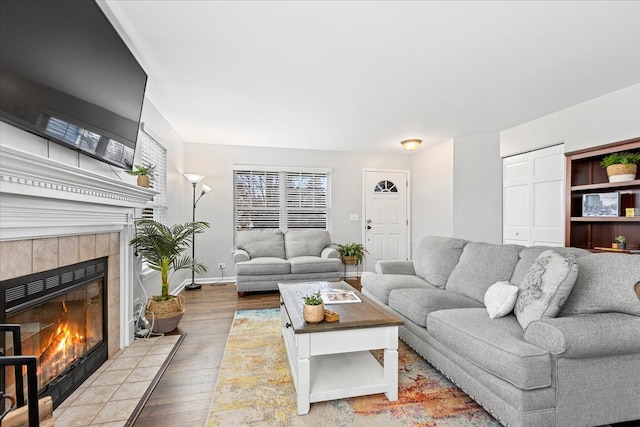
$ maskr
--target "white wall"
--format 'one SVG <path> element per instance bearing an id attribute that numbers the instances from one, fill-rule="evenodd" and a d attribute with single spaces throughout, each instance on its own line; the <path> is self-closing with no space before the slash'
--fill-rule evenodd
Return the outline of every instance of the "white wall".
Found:
<path id="1" fill-rule="evenodd" d="M 454 152 L 453 145 L 453 139 L 415 153 L 411 158 L 411 174 L 412 180 L 411 184 L 412 228 L 412 251 L 421 238 L 428 235 L 444 236 L 449 237 L 453 236 L 453 200 L 454 190 L 453 169 L 454 165 L 453 156 Z"/>
<path id="2" fill-rule="evenodd" d="M 231 277 L 235 276 L 232 254 L 233 246 L 233 209 L 232 176 L 234 164 L 309 167 L 324 167 L 332 169 L 332 204 L 331 233 L 332 241 L 339 243 L 350 241 L 360 242 L 362 240 L 361 221 L 349 221 L 350 214 L 359 214 L 362 219 L 362 168 L 409 169 L 410 156 L 399 149 L 398 154 L 377 154 L 358 152 L 339 152 L 316 150 L 306 150 L 197 144 L 187 143 L 186 148 L 186 163 L 190 172 L 207 175 L 203 181 L 214 189 L 201 199 L 197 207 L 197 219 L 209 222 L 212 227 L 196 239 L 196 257 L 209 267 L 209 271 L 202 276 L 216 279 L 221 276 L 216 264 L 224 262 L 227 266 L 223 276 Z"/>
<path id="3" fill-rule="evenodd" d="M 497 133 L 456 138 L 415 153 L 411 162 L 412 184 L 412 247 L 414 248 L 422 237 L 429 235 L 456 237 L 477 241 L 500 243 L 502 239 L 502 163 L 499 153 L 499 138 Z"/>
<path id="4" fill-rule="evenodd" d="M 502 157 L 509 156 L 565 142 L 565 152 L 569 152 L 633 138 L 640 136 L 640 83 L 627 88 L 614 92 L 500 132 L 500 152 Z"/>
<path id="5" fill-rule="evenodd" d="M 502 160 L 500 156 L 500 141 L 498 133 L 455 138 L 453 146 L 453 158 L 454 162 L 453 175 L 453 236 L 469 240 L 496 243 L 502 243 Z"/>

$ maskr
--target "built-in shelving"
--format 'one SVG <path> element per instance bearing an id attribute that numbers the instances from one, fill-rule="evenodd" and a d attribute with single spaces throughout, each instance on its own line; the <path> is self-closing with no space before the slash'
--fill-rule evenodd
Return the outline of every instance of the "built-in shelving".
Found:
<path id="1" fill-rule="evenodd" d="M 608 154 L 625 151 L 634 152 L 640 152 L 640 137 L 589 149 L 567 153 L 566 181 L 567 187 L 566 195 L 567 213 L 565 242 L 566 246 L 582 247 L 588 249 L 593 249 L 597 247 L 610 247 L 613 240 L 616 236 L 623 235 L 627 237 L 627 249 L 640 249 L 640 217 L 625 217 L 624 208 L 631 207 L 640 208 L 640 179 L 622 182 L 610 183 L 605 170 L 600 165 L 601 160 Z M 582 216 L 582 201 L 583 195 L 593 193 L 609 193 L 616 192 L 623 194 L 621 216 L 615 217 L 604 217 Z"/>

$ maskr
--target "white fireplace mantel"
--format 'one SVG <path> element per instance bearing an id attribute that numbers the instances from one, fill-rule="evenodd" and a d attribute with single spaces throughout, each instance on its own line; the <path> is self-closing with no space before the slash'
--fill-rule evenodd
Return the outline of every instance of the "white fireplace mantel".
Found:
<path id="1" fill-rule="evenodd" d="M 22 151 L 12 147 L 0 145 L 0 240 L 12 240 L 106 231 L 133 223 L 133 208 L 143 208 L 158 193 L 151 189 L 143 188 L 87 170 Z"/>

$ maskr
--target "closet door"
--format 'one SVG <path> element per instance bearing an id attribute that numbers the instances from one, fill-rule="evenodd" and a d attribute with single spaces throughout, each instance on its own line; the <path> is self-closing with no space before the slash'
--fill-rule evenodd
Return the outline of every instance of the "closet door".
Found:
<path id="1" fill-rule="evenodd" d="M 565 206 L 564 194 L 565 190 L 565 161 L 563 144 L 509 157 L 503 158 L 503 242 L 528 246 L 536 245 L 557 246 L 564 246 Z"/>

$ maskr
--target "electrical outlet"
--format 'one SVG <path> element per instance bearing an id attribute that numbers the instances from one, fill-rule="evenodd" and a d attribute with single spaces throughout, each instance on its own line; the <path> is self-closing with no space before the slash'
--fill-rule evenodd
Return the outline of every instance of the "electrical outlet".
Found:
<path id="1" fill-rule="evenodd" d="M 225 269 L 226 267 L 226 263 L 218 263 L 218 268 L 221 269 Z"/>

